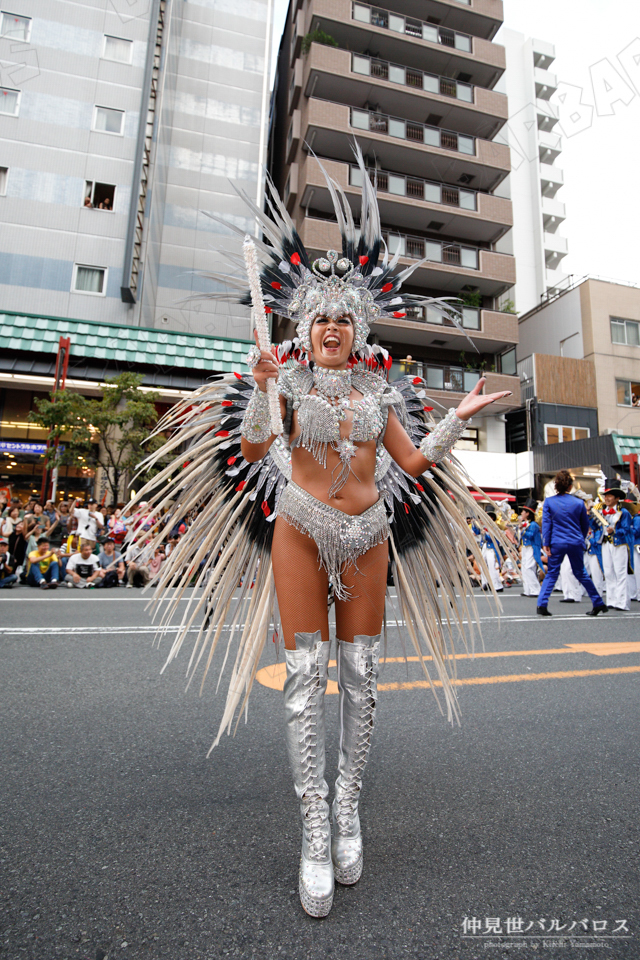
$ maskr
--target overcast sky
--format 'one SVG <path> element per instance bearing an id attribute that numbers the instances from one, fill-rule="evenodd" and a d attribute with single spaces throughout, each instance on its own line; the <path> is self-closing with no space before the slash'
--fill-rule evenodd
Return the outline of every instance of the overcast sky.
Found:
<path id="1" fill-rule="evenodd" d="M 638 173 L 640 161 L 640 3 L 636 0 L 557 0 L 504 0 L 504 26 L 555 45 L 556 61 L 552 68 L 560 81 L 582 88 L 583 116 L 588 113 L 588 106 L 594 107 L 590 123 L 571 135 L 563 137 L 563 151 L 556 162 L 564 172 L 564 186 L 556 196 L 566 204 L 567 219 L 558 230 L 568 239 L 569 254 L 562 260 L 562 270 L 579 276 L 590 274 L 640 283 L 640 187 Z M 592 69 L 598 74 L 604 73 L 604 85 L 614 83 L 621 98 L 611 106 L 601 103 L 597 110 L 592 81 Z M 286 0 L 275 0 L 274 39 L 274 58 L 278 48 L 288 4 Z M 634 87 L 617 58 L 634 40 L 638 46 L 630 51 L 635 57 Z"/>

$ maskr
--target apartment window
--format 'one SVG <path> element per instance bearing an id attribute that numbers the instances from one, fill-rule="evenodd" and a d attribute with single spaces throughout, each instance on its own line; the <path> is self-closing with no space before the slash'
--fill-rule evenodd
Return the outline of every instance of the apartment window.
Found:
<path id="1" fill-rule="evenodd" d="M 455 450 L 468 450 L 477 451 L 479 448 L 479 432 L 478 428 L 467 428 L 455 445 Z"/>
<path id="2" fill-rule="evenodd" d="M 95 106 L 94 117 L 93 130 L 116 135 L 122 135 L 124 123 L 124 111 L 100 106 Z"/>
<path id="3" fill-rule="evenodd" d="M 610 317 L 611 329 L 611 338 L 613 343 L 640 346 L 640 322 Z"/>
<path id="4" fill-rule="evenodd" d="M 133 41 L 116 37 L 105 35 L 104 39 L 103 58 L 127 64 L 132 62 Z"/>
<path id="5" fill-rule="evenodd" d="M 31 25 L 31 18 L 21 16 L 8 12 L 3 11 L 0 15 L 1 19 L 0 35 L 9 39 L 27 42 L 29 40 Z"/>
<path id="6" fill-rule="evenodd" d="M 0 87 L 0 114 L 12 116 L 18 116 L 19 107 L 20 91 L 9 88 Z"/>
<path id="7" fill-rule="evenodd" d="M 8 172 L 9 172 L 7 167 L 0 167 L 0 196 L 6 196 L 7 188 L 8 176 Z"/>
<path id="8" fill-rule="evenodd" d="M 516 351 L 514 347 L 501 355 L 500 360 L 500 369 L 503 374 L 515 376 L 517 374 L 516 359 Z"/>
<path id="9" fill-rule="evenodd" d="M 640 407 L 640 380 L 633 381 L 616 379 L 617 404 L 623 406 L 629 406 Z"/>
<path id="10" fill-rule="evenodd" d="M 588 428 L 545 424 L 545 444 L 555 444 L 559 443 L 585 439 L 590 436 L 590 432 Z"/>
<path id="11" fill-rule="evenodd" d="M 115 185 L 91 181 L 85 181 L 85 188 L 84 193 L 83 206 L 102 210 L 113 211 L 115 196 Z"/>
<path id="12" fill-rule="evenodd" d="M 75 264 L 72 287 L 72 291 L 97 296 L 105 296 L 106 286 L 107 268 L 93 266 L 80 264 Z"/>

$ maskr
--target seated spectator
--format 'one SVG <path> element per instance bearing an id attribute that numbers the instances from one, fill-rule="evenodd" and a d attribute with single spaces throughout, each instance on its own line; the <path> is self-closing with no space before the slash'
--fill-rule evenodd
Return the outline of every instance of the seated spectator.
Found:
<path id="1" fill-rule="evenodd" d="M 50 524 L 49 517 L 44 512 L 42 504 L 38 501 L 33 503 L 32 510 L 25 513 L 25 517 L 28 521 L 35 520 L 37 524 L 41 526 L 44 532 L 48 531 Z"/>
<path id="2" fill-rule="evenodd" d="M 53 520 L 48 532 L 52 543 L 62 544 L 77 526 L 77 520 L 70 515 L 70 502 L 65 500 L 60 502 L 56 511 L 55 520 Z"/>
<path id="3" fill-rule="evenodd" d="M 122 514 L 122 509 L 116 508 L 111 517 L 109 517 L 107 524 L 109 532 L 109 536 L 113 539 L 116 544 L 122 544 L 127 530 L 127 526 Z"/>
<path id="4" fill-rule="evenodd" d="M 16 572 L 19 576 L 22 568 L 26 564 L 27 546 L 27 539 L 24 534 L 24 521 L 20 521 L 14 526 L 14 531 L 9 537 L 9 551 L 17 565 Z"/>
<path id="5" fill-rule="evenodd" d="M 27 577 L 27 583 L 32 586 L 36 586 L 45 589 L 56 589 L 58 585 L 58 576 L 59 570 L 56 553 L 50 547 L 48 536 L 41 535 L 37 541 L 37 548 L 28 554 L 29 566 Z"/>
<path id="6" fill-rule="evenodd" d="M 51 525 L 57 520 L 57 512 L 53 501 L 49 500 L 45 502 L 44 509 L 44 513 L 48 518 Z"/>
<path id="7" fill-rule="evenodd" d="M 153 559 L 148 564 L 149 571 L 151 578 L 155 578 L 159 574 L 162 564 L 166 558 L 164 548 L 160 546 L 161 547 L 156 548 Z"/>
<path id="8" fill-rule="evenodd" d="M 18 580 L 15 570 L 15 563 L 8 550 L 8 542 L 5 538 L 0 538 L 0 588 L 10 588 Z"/>
<path id="9" fill-rule="evenodd" d="M 11 536 L 14 531 L 15 527 L 22 519 L 20 510 L 17 505 L 12 505 L 0 523 L 0 535 L 7 538 Z"/>
<path id="10" fill-rule="evenodd" d="M 60 575 L 61 583 L 65 578 L 67 565 L 71 556 L 79 552 L 80 546 L 79 537 L 75 534 L 70 534 L 60 548 L 58 552 L 60 569 Z"/>
<path id="11" fill-rule="evenodd" d="M 3 512 L 3 517 L 8 515 L 13 508 L 18 508 L 20 517 L 20 519 L 24 519 L 24 510 L 22 509 L 20 499 L 17 497 L 12 497 L 10 502 L 5 508 Z"/>
<path id="12" fill-rule="evenodd" d="M 97 585 L 103 587 L 116 587 L 119 585 L 124 585 L 125 573 L 125 564 L 121 554 L 115 550 L 115 544 L 113 538 L 107 538 L 103 544 L 103 548 L 98 557 L 99 564 L 103 572 L 103 576 L 101 580 Z"/>
<path id="13" fill-rule="evenodd" d="M 127 588 L 140 587 L 145 587 L 150 578 L 149 565 L 149 552 L 148 547 L 144 544 L 133 542 L 129 546 L 125 555 L 127 563 Z"/>
<path id="14" fill-rule="evenodd" d="M 32 552 L 37 549 L 38 541 L 39 537 L 43 535 L 44 532 L 42 526 L 38 525 L 33 518 L 30 521 L 25 517 L 25 535 L 27 538 L 27 556 Z"/>
<path id="15" fill-rule="evenodd" d="M 91 496 L 86 502 L 85 507 L 79 507 L 76 499 L 70 509 L 70 515 L 76 519 L 78 524 L 77 532 L 81 540 L 81 544 L 86 541 L 90 543 L 92 551 L 97 541 L 98 535 L 104 527 L 104 517 L 97 509 L 97 501 Z"/>
<path id="16" fill-rule="evenodd" d="M 91 588 L 96 586 L 96 582 L 104 577 L 104 572 L 99 563 L 98 557 L 93 554 L 91 543 L 85 540 L 81 544 L 80 551 L 72 555 L 67 564 L 65 579 L 69 587 Z"/>

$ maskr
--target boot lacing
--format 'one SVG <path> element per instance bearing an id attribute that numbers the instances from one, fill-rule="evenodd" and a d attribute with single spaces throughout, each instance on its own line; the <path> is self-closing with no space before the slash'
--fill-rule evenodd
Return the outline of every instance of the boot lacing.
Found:
<path id="1" fill-rule="evenodd" d="M 328 856 L 327 829 L 327 805 L 325 800 L 317 794 L 317 754 L 314 748 L 317 743 L 317 712 L 314 707 L 317 703 L 317 697 L 320 687 L 320 674 L 317 669 L 305 684 L 308 691 L 308 702 L 314 705 L 304 712 L 302 726 L 300 743 L 304 770 L 303 777 L 307 786 L 301 802 L 304 808 L 303 824 L 308 840 L 308 848 L 311 859 L 319 861 L 326 860 Z"/>
<path id="2" fill-rule="evenodd" d="M 371 664 L 367 662 L 364 671 L 362 696 L 358 699 L 357 738 L 347 775 L 341 784 L 342 788 L 336 795 L 335 821 L 341 829 L 349 829 L 357 809 L 363 770 L 366 765 L 370 749 L 375 717 L 376 699 L 373 693 L 375 679 Z"/>

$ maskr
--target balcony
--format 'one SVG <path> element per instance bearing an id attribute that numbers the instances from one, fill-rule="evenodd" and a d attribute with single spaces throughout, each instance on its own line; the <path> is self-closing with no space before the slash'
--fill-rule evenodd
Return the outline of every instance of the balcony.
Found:
<path id="1" fill-rule="evenodd" d="M 562 151 L 562 141 L 560 135 L 547 131 L 539 131 L 538 138 L 540 163 L 553 164 Z"/>
<path id="2" fill-rule="evenodd" d="M 534 79 L 536 95 L 537 99 L 548 101 L 557 88 L 557 76 L 553 73 L 547 70 L 542 69 L 538 67 L 534 67 Z"/>
<path id="3" fill-rule="evenodd" d="M 549 197 L 553 198 L 564 182 L 563 171 L 555 166 L 544 163 L 540 163 L 540 168 L 541 190 L 543 197 Z"/>
<path id="4" fill-rule="evenodd" d="M 534 66 L 546 70 L 550 67 L 555 60 L 555 48 L 553 44 L 536 39 L 532 39 L 532 43 Z"/>
<path id="5" fill-rule="evenodd" d="M 558 266 L 562 258 L 567 255 L 568 251 L 567 238 L 556 233 L 551 233 L 543 232 L 543 240 L 545 256 L 545 263 L 547 267 L 554 269 Z"/>
<path id="6" fill-rule="evenodd" d="M 483 296 L 498 297 L 515 284 L 515 261 L 512 256 L 465 245 L 432 240 L 395 233 L 388 234 L 390 251 L 401 250 L 399 264 L 405 266 L 414 265 L 416 260 L 426 257 L 430 260 L 417 268 L 411 278 L 411 289 L 437 289 L 448 295 L 457 295 L 463 285 L 471 282 Z M 330 249 L 338 249 L 341 240 L 336 222 L 307 217 L 299 227 L 301 238 L 307 249 L 319 255 Z"/>
<path id="7" fill-rule="evenodd" d="M 351 109 L 345 105 L 311 99 L 302 106 L 302 139 L 320 156 L 329 156 L 348 163 L 354 161 L 350 141 L 356 135 L 364 155 L 375 156 L 383 169 L 400 169 L 409 176 L 424 178 L 425 174 L 432 179 L 490 192 L 506 177 L 510 169 L 510 153 L 507 145 L 465 136 L 452 131 L 366 110 Z"/>
<path id="8" fill-rule="evenodd" d="M 425 361 L 403 361 L 394 362 L 390 374 L 390 381 L 404 375 L 423 377 L 426 382 L 425 390 L 429 398 L 445 408 L 455 405 L 476 385 L 481 375 L 479 371 L 470 371 L 460 366 L 432 363 Z M 520 406 L 520 379 L 516 376 L 508 376 L 489 372 L 485 374 L 487 381 L 483 392 L 488 393 L 512 390 L 513 396 L 505 398 L 491 405 L 491 414 L 498 414 Z"/>
<path id="9" fill-rule="evenodd" d="M 464 32 L 442 24 L 435 24 L 420 18 L 425 6 L 417 10 L 418 17 L 404 16 L 386 9 L 356 1 L 348 4 L 341 0 L 315 0 L 308 14 L 309 31 L 320 24 L 325 31 L 335 38 L 341 48 L 360 54 L 375 50 L 377 56 L 406 65 L 421 68 L 427 62 L 435 73 L 454 77 L 460 71 L 470 74 L 472 83 L 491 89 L 505 70 L 506 60 L 504 48 L 477 35 L 476 30 Z M 439 8 L 436 19 L 442 20 L 443 11 Z"/>
<path id="10" fill-rule="evenodd" d="M 551 103 L 540 99 L 536 99 L 536 114 L 538 130 L 548 132 L 554 128 L 558 121 L 557 111 Z"/>
<path id="11" fill-rule="evenodd" d="M 551 233 L 555 232 L 559 224 L 563 222 L 566 218 L 566 213 L 565 204 L 549 197 L 544 196 L 542 199 L 542 209 L 544 230 Z"/>
<path id="12" fill-rule="evenodd" d="M 510 200 L 439 182 L 401 175 L 383 170 L 370 170 L 370 179 L 377 184 L 378 201 L 382 220 L 410 233 L 423 231 L 427 224 L 431 230 L 438 230 L 445 236 L 474 243 L 490 243 L 500 238 L 512 226 L 512 208 Z M 328 189 L 318 163 L 313 157 L 309 157 L 301 166 L 299 202 L 302 209 L 330 216 L 333 208 Z M 321 158 L 322 165 L 330 176 L 344 189 L 357 218 L 361 194 L 361 173 L 359 167 Z"/>
<path id="13" fill-rule="evenodd" d="M 465 337 L 452 322 L 446 321 L 431 308 L 415 307 L 408 310 L 406 318 L 385 318 L 376 322 L 375 331 L 382 341 L 412 346 L 429 347 L 457 351 L 471 349 Z M 495 311 L 465 307 L 457 304 L 463 315 L 463 327 L 481 352 L 492 354 L 518 343 L 518 324 L 516 315 Z"/>
<path id="14" fill-rule="evenodd" d="M 306 96 L 343 103 L 366 109 L 374 105 L 380 112 L 403 117 L 412 121 L 421 122 L 431 114 L 437 118 L 435 125 L 455 130 L 462 134 L 492 139 L 509 117 L 506 95 L 491 90 L 461 83 L 454 79 L 425 72 L 416 68 L 313 43 L 304 63 L 303 90 Z"/>

